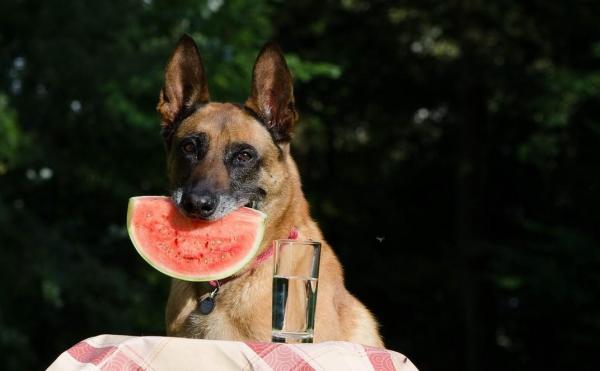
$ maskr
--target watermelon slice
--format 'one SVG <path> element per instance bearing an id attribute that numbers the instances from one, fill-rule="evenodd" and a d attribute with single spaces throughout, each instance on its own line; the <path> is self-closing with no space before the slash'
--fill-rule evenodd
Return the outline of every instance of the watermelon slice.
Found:
<path id="1" fill-rule="evenodd" d="M 217 280 L 233 275 L 249 263 L 258 251 L 263 237 L 266 215 L 258 210 L 243 207 L 216 221 L 206 221 L 187 218 L 178 211 L 170 198 L 161 196 L 130 197 L 127 219 L 127 226 L 130 238 L 140 255 L 152 266 L 166 275 L 188 281 L 204 281 Z"/>

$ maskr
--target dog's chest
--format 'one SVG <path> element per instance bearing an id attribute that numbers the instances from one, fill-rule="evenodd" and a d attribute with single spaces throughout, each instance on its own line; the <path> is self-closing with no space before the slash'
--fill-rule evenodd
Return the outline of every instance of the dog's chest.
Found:
<path id="1" fill-rule="evenodd" d="M 189 333 L 194 337 L 208 339 L 269 341 L 270 337 L 271 307 L 271 290 L 270 281 L 261 279 L 255 274 L 242 281 L 245 278 L 239 278 L 240 281 L 227 283 L 214 298 L 214 308 L 211 313 L 204 315 L 197 309 L 192 312 L 187 320 Z"/>

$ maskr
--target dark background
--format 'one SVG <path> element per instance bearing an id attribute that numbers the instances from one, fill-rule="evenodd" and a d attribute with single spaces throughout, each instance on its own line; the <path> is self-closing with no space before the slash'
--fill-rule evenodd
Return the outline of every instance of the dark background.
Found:
<path id="1" fill-rule="evenodd" d="M 169 279 L 152 270 L 134 251 L 125 231 L 126 204 L 129 196 L 165 193 L 163 149 L 155 107 L 167 57 L 181 34 L 188 31 L 198 43 L 208 71 L 211 94 L 215 100 L 243 101 L 249 92 L 251 68 L 260 46 L 272 37 L 281 43 L 296 78 L 296 95 L 301 116 L 293 146 L 314 215 L 345 266 L 347 286 L 379 317 L 387 347 L 408 355 L 422 370 L 593 370 L 600 345 L 600 1 L 495 0 L 435 1 L 315 1 L 169 1 L 163 0 L 53 1 L 1 0 L 0 13 L 0 368 L 4 370 L 43 369 L 65 349 L 84 338 L 104 333 L 139 335 L 163 335 L 163 311 Z"/>

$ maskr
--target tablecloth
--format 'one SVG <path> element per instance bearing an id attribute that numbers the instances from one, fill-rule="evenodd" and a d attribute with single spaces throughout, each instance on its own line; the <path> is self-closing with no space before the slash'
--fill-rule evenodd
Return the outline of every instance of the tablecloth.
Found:
<path id="1" fill-rule="evenodd" d="M 115 335 L 99 335 L 79 342 L 63 353 L 47 369 L 51 371 L 82 370 L 246 370 L 362 370 L 387 371 L 389 370 L 418 371 L 408 358 L 398 352 L 346 342 L 327 342 L 312 344 L 283 344 L 229 341 L 221 341 L 152 336 L 142 337 Z"/>

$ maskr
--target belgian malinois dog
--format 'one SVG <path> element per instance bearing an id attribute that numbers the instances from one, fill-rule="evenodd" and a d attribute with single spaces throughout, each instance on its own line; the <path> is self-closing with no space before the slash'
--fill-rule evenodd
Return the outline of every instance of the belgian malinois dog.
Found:
<path id="1" fill-rule="evenodd" d="M 294 102 L 292 77 L 280 48 L 274 43 L 267 43 L 260 52 L 254 66 L 250 96 L 244 104 L 211 102 L 202 60 L 195 43 L 191 37 L 184 35 L 175 48 L 166 67 L 164 85 L 160 93 L 157 110 L 161 118 L 166 150 L 168 175 L 175 205 L 187 217 L 216 220 L 242 206 L 251 205 L 268 215 L 261 252 L 271 249 L 273 240 L 287 238 L 291 230 L 297 231 L 300 238 L 322 241 L 321 261 L 314 337 L 314 341 L 341 340 L 376 346 L 383 346 L 376 321 L 369 311 L 345 289 L 341 264 L 309 213 L 309 208 L 303 193 L 297 167 L 290 153 L 290 142 L 293 129 L 298 117 Z M 270 341 L 271 332 L 271 303 L 272 257 L 263 264 L 247 268 L 221 286 L 213 310 L 206 314 L 198 308 L 200 299 L 214 289 L 207 284 L 173 280 L 166 309 L 167 335 L 197 338 L 231 340 Z"/>

